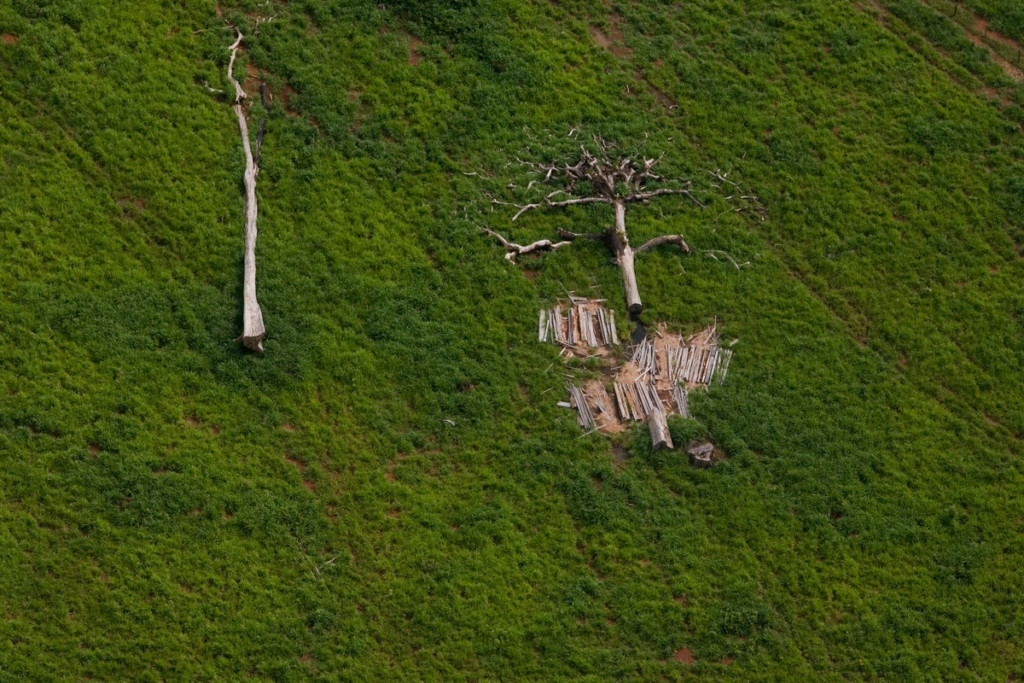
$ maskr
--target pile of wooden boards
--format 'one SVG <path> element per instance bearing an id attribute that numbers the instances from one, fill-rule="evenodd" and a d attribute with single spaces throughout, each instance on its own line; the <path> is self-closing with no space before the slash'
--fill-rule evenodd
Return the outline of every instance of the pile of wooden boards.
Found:
<path id="1" fill-rule="evenodd" d="M 636 348 L 631 361 L 636 367 L 639 373 L 639 377 L 642 379 L 646 377 L 655 378 L 658 374 L 657 350 L 654 344 L 646 336 Z"/>
<path id="2" fill-rule="evenodd" d="M 571 398 L 571 406 L 575 408 L 578 413 L 580 426 L 587 430 L 593 429 L 596 425 L 594 416 L 587 402 L 584 391 L 579 387 L 571 385 L 568 387 Z"/>
<path id="3" fill-rule="evenodd" d="M 645 420 L 650 413 L 657 409 L 661 409 L 661 401 L 653 381 L 642 381 L 631 383 L 621 383 L 615 382 L 613 386 L 618 412 L 621 419 L 638 421 Z"/>
<path id="4" fill-rule="evenodd" d="M 542 342 L 550 342 L 570 347 L 582 346 L 588 348 L 618 344 L 614 311 L 605 309 L 600 300 L 594 300 L 572 297 L 569 306 L 564 306 L 560 303 L 550 309 L 542 309 L 539 314 L 538 331 L 538 339 Z"/>
<path id="5" fill-rule="evenodd" d="M 716 345 L 708 347 L 679 343 L 680 345 L 667 347 L 668 372 L 669 380 L 673 382 L 679 382 L 708 385 L 716 378 L 716 371 L 718 371 L 717 381 L 724 381 L 732 355 L 732 350 L 720 348 Z"/>
<path id="6" fill-rule="evenodd" d="M 651 337 L 645 337 L 623 355 L 628 358 L 622 365 L 607 367 L 603 379 L 592 379 L 584 384 L 585 388 L 573 385 L 573 374 L 568 389 L 571 399 L 558 405 L 577 410 L 579 424 L 585 429 L 614 433 L 626 428 L 627 422 L 646 422 L 651 432 L 652 446 L 656 448 L 673 448 L 666 418 L 673 413 L 689 419 L 689 391 L 725 380 L 733 352 L 731 348 L 719 346 L 716 325 L 686 338 L 666 333 L 662 324 Z M 590 358 L 589 347 L 619 343 L 614 331 L 614 318 L 595 300 L 573 298 L 569 307 L 558 306 L 541 312 L 539 324 L 539 339 L 564 345 L 563 351 Z M 604 382 L 611 381 L 611 392 Z"/>

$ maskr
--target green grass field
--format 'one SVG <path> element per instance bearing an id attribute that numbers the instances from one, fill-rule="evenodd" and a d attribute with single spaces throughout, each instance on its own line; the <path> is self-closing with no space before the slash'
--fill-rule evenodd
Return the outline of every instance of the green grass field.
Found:
<path id="1" fill-rule="evenodd" d="M 1024 675 L 1024 600 L 1019 587 L 1024 548 L 1024 258 L 1023 89 L 968 41 L 956 20 L 916 0 L 716 0 L 606 4 L 576 0 L 407 0 L 384 3 L 314 0 L 215 6 L 213 0 L 16 0 L 0 4 L 0 618 L 0 680 L 483 680 L 1011 680 Z M 667 197 L 629 214 L 634 243 L 665 232 L 684 233 L 696 254 L 660 249 L 637 260 L 645 319 L 692 331 L 717 318 L 725 339 L 739 338 L 726 383 L 692 399 L 696 420 L 672 423 L 678 440 L 705 431 L 729 456 L 713 470 L 692 470 L 680 451 L 651 453 L 645 427 L 618 440 L 631 457 L 616 467 L 607 436 L 582 434 L 563 401 L 564 370 L 555 347 L 536 343 L 537 310 L 569 290 L 599 295 L 623 312 L 621 277 L 602 244 L 581 244 L 511 266 L 481 224 L 526 241 L 609 222 L 605 207 L 524 215 L 492 209 L 483 193 L 524 177 L 510 159 L 550 160 L 574 149 L 573 127 L 663 157 L 667 172 L 703 179 L 708 169 L 729 169 L 760 196 L 769 213 L 764 222 Z M 266 81 L 275 97 L 266 111 L 254 96 L 249 117 L 268 122 L 259 188 L 258 288 L 269 334 L 261 357 L 241 349 L 242 147 L 226 91 L 229 21 L 248 35 L 236 74 Z M 1017 3 L 970 0 L 1004 34 L 1024 40 Z M 705 253 L 714 248 L 750 264 L 738 269 Z"/>

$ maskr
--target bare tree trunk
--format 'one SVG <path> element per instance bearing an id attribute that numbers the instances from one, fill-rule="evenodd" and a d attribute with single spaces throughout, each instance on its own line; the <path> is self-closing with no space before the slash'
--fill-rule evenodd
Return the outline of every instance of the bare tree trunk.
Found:
<path id="1" fill-rule="evenodd" d="M 236 92 L 234 108 L 238 121 L 245 159 L 245 170 L 244 175 L 246 224 L 244 237 L 245 241 L 243 289 L 243 332 L 239 339 L 247 348 L 263 353 L 262 340 L 266 334 L 261 309 L 257 301 L 256 288 L 255 248 L 257 236 L 257 215 L 256 176 L 259 168 L 254 161 L 250 143 L 245 111 L 242 101 L 246 96 L 238 81 L 234 77 L 232 72 L 238 48 L 243 38 L 242 34 L 238 31 L 238 38 L 232 46 L 227 75 Z"/>
<path id="2" fill-rule="evenodd" d="M 617 198 L 614 202 L 615 216 L 615 223 L 609 238 L 611 247 L 616 256 L 617 262 L 622 272 L 627 305 L 629 312 L 635 314 L 640 313 L 643 307 L 638 290 L 634 266 L 634 252 L 629 244 L 625 226 L 625 203 Z"/>
<path id="3" fill-rule="evenodd" d="M 243 106 L 239 103 L 234 106 L 238 118 L 246 164 L 244 176 L 246 217 L 243 292 L 243 329 L 241 340 L 246 347 L 263 353 L 262 341 L 266 333 L 261 311 L 256 294 L 256 278 L 255 249 L 257 237 L 257 228 L 256 167 L 253 158 Z"/>

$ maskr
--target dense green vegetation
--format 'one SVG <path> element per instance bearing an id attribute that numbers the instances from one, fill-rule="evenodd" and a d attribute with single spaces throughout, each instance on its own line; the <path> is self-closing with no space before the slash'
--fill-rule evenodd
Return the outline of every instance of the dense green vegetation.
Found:
<path id="1" fill-rule="evenodd" d="M 841 0 L 710 0 L 624 4 L 512 0 L 367 3 L 308 0 L 218 8 L 211 0 L 96 3 L 79 0 L 14 0 L 0 5 L 0 330 L 0 679 L 304 679 L 617 678 L 1000 680 L 1024 673 L 1024 604 L 1017 586 L 1024 549 L 1024 403 L 1021 137 L 1014 108 L 971 91 L 1000 70 L 907 0 L 886 0 L 890 21 Z M 525 216 L 511 229 L 507 210 L 491 212 L 482 191 L 521 174 L 505 164 L 518 153 L 544 160 L 571 149 L 573 126 L 664 155 L 667 171 L 699 177 L 709 168 L 733 168 L 771 212 L 763 223 L 669 199 L 630 214 L 635 242 L 666 231 L 685 233 L 697 255 L 653 251 L 637 263 L 646 318 L 693 330 L 717 316 L 726 338 L 739 338 L 727 384 L 693 400 L 698 422 L 673 423 L 677 437 L 705 430 L 730 458 L 711 471 L 691 470 L 677 452 L 650 453 L 642 429 L 622 440 L 631 458 L 616 467 L 604 436 L 582 436 L 570 414 L 554 406 L 564 381 L 555 348 L 536 344 L 536 309 L 569 289 L 599 293 L 623 310 L 620 276 L 601 244 L 581 244 L 514 267 L 476 227 L 484 223 L 525 240 L 609 220 L 599 209 Z M 269 333 L 262 358 L 231 342 L 240 330 L 242 195 L 240 138 L 224 90 L 228 21 L 247 28 L 245 61 L 275 92 L 267 116 L 260 191 L 259 292 Z M 1013 6 L 976 2 L 1013 35 Z M 704 252 L 720 248 L 751 264 L 738 270 Z M 621 42 L 618 57 L 596 44 L 589 29 Z M 275 16 L 251 35 L 256 15 Z M 674 660 L 685 647 L 697 662 Z"/>

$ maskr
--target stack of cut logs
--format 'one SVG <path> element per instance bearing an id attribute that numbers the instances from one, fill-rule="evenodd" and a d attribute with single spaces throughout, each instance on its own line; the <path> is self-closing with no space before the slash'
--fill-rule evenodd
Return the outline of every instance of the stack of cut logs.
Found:
<path id="1" fill-rule="evenodd" d="M 717 346 L 703 348 L 695 346 L 684 346 L 668 347 L 668 374 L 671 381 L 697 384 L 710 385 L 717 369 L 721 370 L 721 380 L 724 380 L 732 354 L 732 349 L 722 349 Z"/>
<path id="2" fill-rule="evenodd" d="M 661 409 L 661 400 L 658 395 L 656 387 L 653 381 L 625 383 L 614 383 L 613 387 L 615 394 L 617 408 L 621 419 L 638 421 L 646 419 L 649 414 L 655 410 Z"/>
<path id="3" fill-rule="evenodd" d="M 549 310 L 541 309 L 539 316 L 538 339 L 542 342 L 550 341 L 557 344 L 570 347 L 580 346 L 590 348 L 601 346 L 615 345 L 619 344 L 615 324 L 615 313 L 604 308 L 599 301 L 575 297 L 571 297 L 571 305 L 564 307 L 561 303 Z"/>
<path id="4" fill-rule="evenodd" d="M 632 358 L 618 374 L 619 381 L 613 382 L 614 404 L 618 419 L 624 421 L 648 421 L 654 448 L 673 447 L 665 418 L 670 413 L 690 418 L 688 387 L 709 385 L 714 381 L 724 381 L 732 355 L 732 349 L 718 347 L 714 327 L 685 341 L 679 336 L 678 341 L 665 338 L 656 342 L 646 337 L 634 348 Z M 614 422 L 616 417 L 608 414 L 611 409 L 604 403 L 607 393 L 598 391 L 601 396 L 587 396 L 581 388 L 570 385 L 571 402 L 559 404 L 578 410 L 580 425 L 589 430 Z M 582 310 L 575 304 L 569 310 L 568 329 L 572 331 L 574 322 L 579 331 L 579 344 L 594 345 L 594 340 L 614 338 L 605 336 L 600 322 L 602 310 Z M 578 343 L 570 342 L 560 306 L 549 312 L 541 311 L 540 334 L 543 342 L 556 330 L 560 330 L 563 338 L 554 333 L 556 342 L 568 345 Z M 592 407 L 606 416 L 599 425 Z M 600 338 L 596 337 L 597 330 L 602 330 Z"/>

